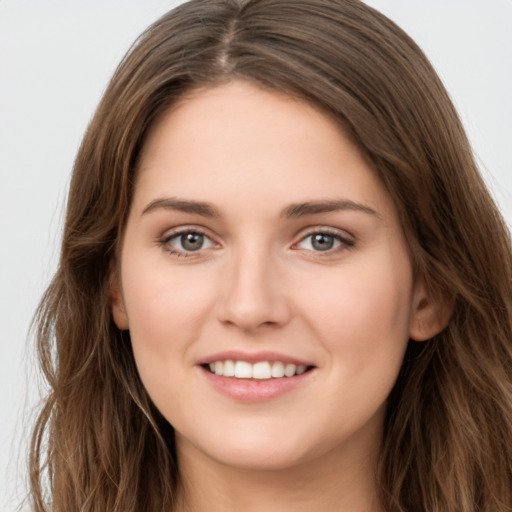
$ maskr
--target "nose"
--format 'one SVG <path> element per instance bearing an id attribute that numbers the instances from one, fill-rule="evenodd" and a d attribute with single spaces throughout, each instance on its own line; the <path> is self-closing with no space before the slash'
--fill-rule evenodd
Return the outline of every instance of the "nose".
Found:
<path id="1" fill-rule="evenodd" d="M 223 290 L 223 296 L 219 306 L 219 320 L 224 324 L 234 326 L 246 332 L 253 332 L 274 327 L 281 327 L 288 323 L 291 317 L 291 308 L 282 274 L 275 260 L 270 255 L 260 248 L 247 248 L 235 255 L 226 272 Z"/>

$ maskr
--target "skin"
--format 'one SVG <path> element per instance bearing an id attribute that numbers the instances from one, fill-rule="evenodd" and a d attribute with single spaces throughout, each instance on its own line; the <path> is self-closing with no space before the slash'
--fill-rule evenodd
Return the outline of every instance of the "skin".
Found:
<path id="1" fill-rule="evenodd" d="M 362 154 L 330 117 L 302 101 L 243 82 L 233 82 L 219 87 L 197 90 L 187 96 L 154 126 L 145 145 L 122 247 L 119 270 L 112 284 L 112 311 L 118 328 L 129 329 L 135 358 L 142 382 L 159 410 L 175 428 L 179 464 L 184 484 L 179 510 L 258 511 L 342 510 L 359 511 L 380 510 L 373 473 L 381 437 L 386 399 L 396 379 L 409 338 L 425 341 L 443 327 L 438 307 L 427 294 L 421 280 L 415 280 L 405 240 L 393 202 Z M 198 361 L 227 349 L 250 353 L 270 351 L 304 360 L 314 367 L 295 388 L 272 399 L 248 404 L 225 395 L 212 387 Z M 343 201 L 335 211 L 315 212 L 302 208 L 302 215 L 289 216 L 291 205 Z M 199 230 L 206 238 L 198 251 L 185 251 L 181 233 Z M 183 204 L 169 201 L 204 201 L 217 215 L 209 216 L 207 211 L 182 211 Z M 312 244 L 311 234 L 327 233 L 334 248 L 322 251 Z"/>

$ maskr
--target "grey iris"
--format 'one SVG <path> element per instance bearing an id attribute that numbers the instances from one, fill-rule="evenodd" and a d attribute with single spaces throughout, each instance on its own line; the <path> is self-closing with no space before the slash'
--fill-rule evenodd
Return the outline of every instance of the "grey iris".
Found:
<path id="1" fill-rule="evenodd" d="M 320 251 L 324 251 L 328 250 L 332 248 L 334 244 L 334 237 L 323 233 L 320 233 L 312 235 L 312 247 L 316 250 Z"/>
<path id="2" fill-rule="evenodd" d="M 181 235 L 181 243 L 183 248 L 188 251 L 196 251 L 202 248 L 204 240 L 204 235 L 197 233 L 188 233 Z"/>

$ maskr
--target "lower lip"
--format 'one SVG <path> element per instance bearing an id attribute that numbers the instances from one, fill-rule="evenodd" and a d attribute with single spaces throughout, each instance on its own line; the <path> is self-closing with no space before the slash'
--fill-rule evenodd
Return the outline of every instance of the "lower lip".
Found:
<path id="1" fill-rule="evenodd" d="M 200 367 L 203 374 L 212 387 L 221 393 L 235 400 L 248 403 L 254 403 L 268 401 L 279 397 L 293 390 L 307 381 L 315 370 L 310 370 L 302 374 L 291 377 L 275 378 L 263 380 L 251 379 L 239 379 L 232 377 L 226 377 L 214 374 L 202 367 Z"/>

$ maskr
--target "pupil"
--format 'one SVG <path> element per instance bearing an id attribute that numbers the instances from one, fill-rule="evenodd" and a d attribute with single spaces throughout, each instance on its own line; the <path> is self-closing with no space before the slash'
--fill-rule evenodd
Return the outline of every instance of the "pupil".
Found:
<path id="1" fill-rule="evenodd" d="M 181 236 L 181 242 L 184 249 L 188 251 L 194 251 L 198 250 L 202 247 L 203 243 L 204 235 L 197 233 L 188 233 Z"/>
<path id="2" fill-rule="evenodd" d="M 315 234 L 312 239 L 312 245 L 316 250 L 320 251 L 324 251 L 328 250 L 332 248 L 334 244 L 334 239 L 332 236 L 324 234 Z"/>

